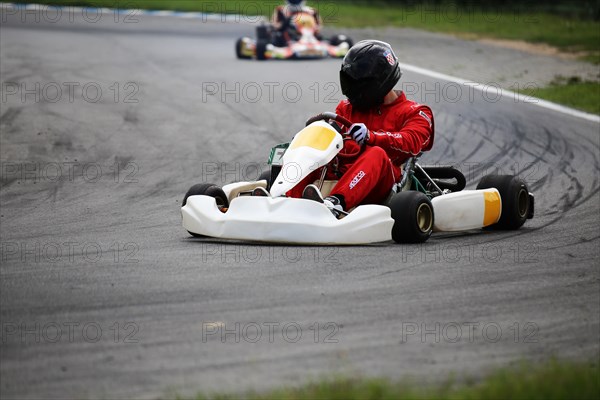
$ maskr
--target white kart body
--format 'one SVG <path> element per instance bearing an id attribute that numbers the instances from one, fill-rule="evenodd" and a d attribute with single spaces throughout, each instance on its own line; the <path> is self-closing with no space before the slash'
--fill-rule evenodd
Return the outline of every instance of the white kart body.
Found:
<path id="1" fill-rule="evenodd" d="M 257 187 L 266 187 L 266 181 L 232 183 L 222 188 L 229 201 L 229 206 L 225 212 L 218 207 L 214 197 L 200 195 L 190 196 L 181 210 L 184 229 L 195 234 L 216 238 L 263 242 L 333 245 L 367 244 L 392 240 L 392 229 L 394 224 L 389 207 L 382 205 L 360 205 L 343 218 L 337 219 L 324 204 L 311 200 L 284 197 L 286 193 L 311 173 L 329 163 L 343 147 L 343 137 L 330 125 L 320 120 L 304 128 L 296 135 L 283 155 L 281 172 L 273 182 L 269 196 L 244 196 Z M 481 228 L 498 222 L 501 211 L 501 197 L 496 189 L 468 190 L 439 196 L 431 199 L 435 217 L 434 230 L 450 232 Z"/>
<path id="2" fill-rule="evenodd" d="M 182 210 L 184 228 L 191 232 L 212 237 L 250 241 L 283 243 L 333 245 L 374 243 L 391 240 L 391 231 L 394 222 L 388 207 L 375 205 L 366 205 L 358 207 L 345 218 L 337 220 L 323 204 L 311 200 L 288 198 L 278 198 L 251 196 L 243 196 L 232 199 L 228 212 L 224 213 L 217 208 L 214 198 L 206 196 L 191 196 Z"/>
<path id="3" fill-rule="evenodd" d="M 477 229 L 495 224 L 499 221 L 501 215 L 502 203 L 498 190 L 494 188 L 489 189 L 475 190 L 465 190 L 436 197 L 431 200 L 435 215 L 434 232 L 450 232 L 463 231 L 473 229 Z"/>

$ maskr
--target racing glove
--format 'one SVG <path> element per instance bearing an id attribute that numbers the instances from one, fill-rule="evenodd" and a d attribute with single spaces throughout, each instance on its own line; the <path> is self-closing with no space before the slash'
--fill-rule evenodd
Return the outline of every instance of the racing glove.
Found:
<path id="1" fill-rule="evenodd" d="M 357 143 L 362 146 L 364 144 L 368 143 L 370 138 L 370 134 L 365 124 L 361 123 L 356 123 L 351 125 L 349 130 L 349 134 L 352 138 Z"/>

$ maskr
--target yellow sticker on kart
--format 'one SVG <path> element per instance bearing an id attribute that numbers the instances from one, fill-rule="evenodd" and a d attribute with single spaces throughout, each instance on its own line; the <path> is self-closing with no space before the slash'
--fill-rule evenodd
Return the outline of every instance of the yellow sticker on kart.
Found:
<path id="1" fill-rule="evenodd" d="M 305 128 L 297 134 L 290 146 L 290 150 L 304 146 L 313 148 L 322 151 L 326 150 L 330 145 L 336 136 L 336 132 L 331 129 L 321 126 L 316 126 L 312 125 Z"/>
<path id="2" fill-rule="evenodd" d="M 484 191 L 484 218 L 483 225 L 484 227 L 489 226 L 498 222 L 501 216 L 501 206 L 502 208 L 501 197 L 497 191 Z"/>

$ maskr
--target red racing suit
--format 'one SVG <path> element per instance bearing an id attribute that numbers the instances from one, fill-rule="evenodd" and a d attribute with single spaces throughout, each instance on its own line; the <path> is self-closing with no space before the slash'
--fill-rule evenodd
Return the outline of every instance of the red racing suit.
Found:
<path id="1" fill-rule="evenodd" d="M 393 184 L 401 179 L 401 166 L 410 157 L 432 148 L 434 137 L 434 126 L 433 113 L 429 107 L 407 99 L 403 92 L 397 91 L 398 98 L 389 104 L 381 105 L 377 110 L 365 112 L 354 111 L 348 100 L 341 101 L 336 108 L 336 113 L 355 123 L 364 123 L 369 130 L 369 139 L 363 151 L 354 158 L 337 158 L 339 181 L 332 190 L 331 195 L 335 195 L 341 199 L 345 209 L 348 210 L 360 204 L 381 204 L 389 194 Z M 290 192 L 291 197 L 301 197 L 302 191 L 306 185 L 318 179 L 319 174 L 316 170 Z M 353 140 L 346 140 L 343 151 L 350 154 L 357 150 L 358 145 Z"/>

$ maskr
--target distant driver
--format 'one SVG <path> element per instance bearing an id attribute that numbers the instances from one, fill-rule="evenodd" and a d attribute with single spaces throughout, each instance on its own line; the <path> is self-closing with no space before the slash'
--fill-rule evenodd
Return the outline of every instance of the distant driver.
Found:
<path id="1" fill-rule="evenodd" d="M 298 35 L 293 19 L 299 14 L 311 16 L 314 23 L 315 35 L 318 39 L 320 37 L 319 33 L 321 26 L 321 20 L 316 10 L 305 5 L 305 1 L 295 0 L 288 0 L 286 5 L 281 5 L 276 7 L 272 16 L 271 21 L 274 31 L 274 45 L 280 47 L 286 46 L 290 40 L 295 39 Z"/>

